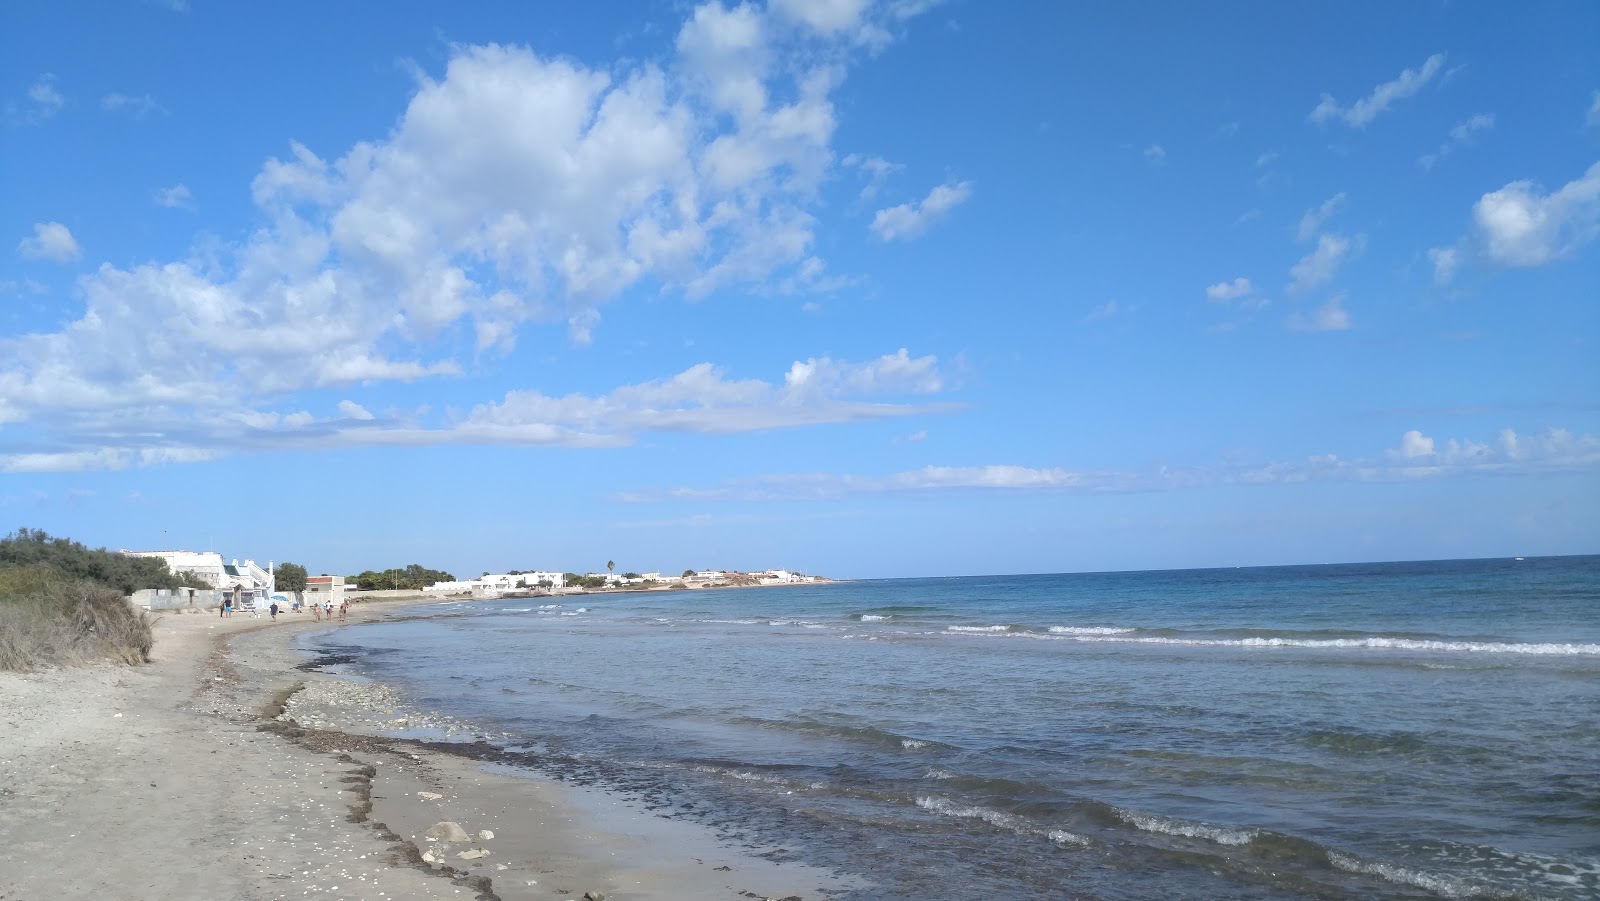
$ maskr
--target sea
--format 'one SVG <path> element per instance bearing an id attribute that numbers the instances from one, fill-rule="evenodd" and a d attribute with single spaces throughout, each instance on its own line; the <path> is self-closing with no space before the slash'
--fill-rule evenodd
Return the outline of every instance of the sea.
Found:
<path id="1" fill-rule="evenodd" d="M 765 588 L 666 591 L 452 603 L 301 639 L 304 651 L 400 689 L 414 705 L 474 724 L 473 735 L 528 772 L 610 787 L 667 814 L 712 825 L 729 841 L 865 878 L 859 899 L 1123 898 L 1600 898 L 1600 556 L 877 580 Z"/>

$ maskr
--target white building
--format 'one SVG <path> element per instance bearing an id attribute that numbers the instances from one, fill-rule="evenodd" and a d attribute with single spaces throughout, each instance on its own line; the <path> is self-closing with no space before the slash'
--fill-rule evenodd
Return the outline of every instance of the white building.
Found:
<path id="1" fill-rule="evenodd" d="M 337 606 L 344 601 L 346 589 L 346 581 L 344 576 L 307 576 L 305 598 L 308 604 L 321 604 L 332 603 Z"/>
<path id="2" fill-rule="evenodd" d="M 449 594 L 469 592 L 475 594 L 497 594 L 503 592 L 561 588 L 565 586 L 564 573 L 538 571 L 532 572 L 497 574 L 488 574 L 476 579 L 441 582 L 422 588 L 423 592 Z"/>
<path id="3" fill-rule="evenodd" d="M 166 551 L 137 551 L 121 550 L 122 555 L 136 557 L 151 557 L 163 559 L 170 571 L 175 574 L 186 571 L 194 573 L 198 578 L 217 588 L 224 588 L 224 561 L 219 552 L 197 552 L 180 550 Z"/>
<path id="4" fill-rule="evenodd" d="M 770 570 L 757 574 L 761 581 L 765 582 L 780 583 L 791 583 L 803 581 L 803 578 L 797 574 L 784 570 Z"/>
<path id="5" fill-rule="evenodd" d="M 173 573 L 190 572 L 213 587 L 234 594 L 236 601 L 251 598 L 265 598 L 273 591 L 274 583 L 272 573 L 247 558 L 242 564 L 237 558 L 226 564 L 220 554 L 215 552 L 169 551 L 123 551 L 125 556 L 162 558 Z"/>

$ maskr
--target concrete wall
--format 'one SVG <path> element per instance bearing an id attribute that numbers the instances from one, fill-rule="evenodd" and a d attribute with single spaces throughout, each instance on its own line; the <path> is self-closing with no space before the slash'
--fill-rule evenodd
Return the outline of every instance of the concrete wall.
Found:
<path id="1" fill-rule="evenodd" d="M 129 598 L 132 603 L 152 611 L 194 608 L 205 609 L 214 609 L 222 603 L 223 592 L 211 589 L 176 588 L 178 589 L 146 589 L 137 591 Z"/>

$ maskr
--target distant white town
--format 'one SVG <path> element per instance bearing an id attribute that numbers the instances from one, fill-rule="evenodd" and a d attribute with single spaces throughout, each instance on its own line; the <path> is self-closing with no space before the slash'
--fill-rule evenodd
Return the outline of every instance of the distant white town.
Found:
<path id="1" fill-rule="evenodd" d="M 418 593 L 418 589 L 385 590 L 383 583 L 359 585 L 343 575 L 305 575 L 305 590 L 281 593 L 272 561 L 264 568 L 251 559 L 226 561 L 219 552 L 178 550 L 144 551 L 122 550 L 128 556 L 161 558 L 173 573 L 187 573 L 210 588 L 149 589 L 136 592 L 134 601 L 150 609 L 219 604 L 226 598 L 238 606 L 270 604 L 274 599 L 317 604 L 339 604 L 348 599 Z M 686 570 L 676 575 L 653 572 L 608 572 L 513 571 L 505 573 L 485 573 L 478 578 L 437 581 L 419 588 L 423 595 L 484 599 L 533 594 L 567 594 L 624 590 L 671 590 L 826 583 L 832 579 L 780 569 L 746 572 L 722 570 Z"/>

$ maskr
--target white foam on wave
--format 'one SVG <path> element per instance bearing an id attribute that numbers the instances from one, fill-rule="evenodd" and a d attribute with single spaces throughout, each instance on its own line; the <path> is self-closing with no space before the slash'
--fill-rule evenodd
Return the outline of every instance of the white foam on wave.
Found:
<path id="1" fill-rule="evenodd" d="M 938 768 L 931 768 L 925 773 L 924 778 L 939 780 L 946 780 L 956 778 L 955 774 L 949 772 Z"/>
<path id="2" fill-rule="evenodd" d="M 1331 850 L 1328 855 L 1330 862 L 1336 867 L 1350 872 L 1378 877 L 1394 883 L 1416 887 L 1450 898 L 1513 898 L 1521 896 L 1511 892 L 1495 890 L 1485 885 L 1443 875 L 1428 873 L 1397 865 L 1374 861 L 1364 861 L 1351 855 Z"/>
<path id="3" fill-rule="evenodd" d="M 1025 834 L 1036 832 L 1027 822 L 1020 817 L 991 809 L 977 806 L 964 806 L 943 798 L 931 797 L 919 797 L 915 800 L 918 806 L 931 812 L 950 817 L 978 819 L 991 825 Z"/>
<path id="4" fill-rule="evenodd" d="M 936 814 L 957 818 L 977 819 L 996 827 L 1008 830 L 1020 835 L 1042 836 L 1057 844 L 1087 846 L 1092 843 L 1087 839 L 1064 830 L 1044 830 L 1036 827 L 1024 818 L 984 807 L 963 805 L 943 798 L 924 796 L 916 798 L 917 806 Z"/>
<path id="5" fill-rule="evenodd" d="M 1381 636 L 1357 639 L 1302 639 L 1263 637 L 1236 639 L 1192 639 L 1165 637 L 1140 637 L 1070 636 L 1075 641 L 1121 641 L 1141 643 L 1215 647 L 1391 650 L 1572 656 L 1600 656 L 1600 644 L 1562 643 L 1521 643 L 1429 640 L 1386 637 Z"/>
<path id="6" fill-rule="evenodd" d="M 901 745 L 904 749 L 911 750 L 918 750 L 928 747 L 930 743 L 924 740 L 906 738 L 901 740 Z"/>
<path id="7" fill-rule="evenodd" d="M 1502 654 L 1553 656 L 1600 656 L 1600 644 L 1582 643 L 1530 643 L 1432 640 L 1377 636 L 1365 638 L 1309 639 L 1270 637 L 1256 637 L 1237 639 L 1215 639 L 1128 635 L 1133 629 L 1050 627 L 1050 634 L 1025 631 L 1012 631 L 1010 626 L 948 626 L 945 632 L 1012 638 L 1112 643 L 1130 643 L 1198 647 L 1345 650 L 1389 650 L 1446 653 Z"/>
<path id="8" fill-rule="evenodd" d="M 1260 834 L 1257 830 L 1245 828 L 1227 828 L 1187 822 L 1122 810 L 1118 810 L 1117 814 L 1123 821 L 1144 831 L 1182 837 L 1195 838 L 1230 846 L 1247 844 Z"/>
<path id="9" fill-rule="evenodd" d="M 884 615 L 864 614 L 860 616 L 860 621 L 865 622 L 876 622 L 887 621 L 893 619 L 893 615 Z"/>
<path id="10" fill-rule="evenodd" d="M 585 613 L 588 613 L 587 608 L 581 607 L 574 610 L 568 611 L 564 611 L 559 615 L 566 616 L 573 616 Z"/>
<path id="11" fill-rule="evenodd" d="M 697 622 L 708 624 L 750 625 L 758 625 L 763 623 L 763 620 L 755 619 L 704 619 Z"/>

